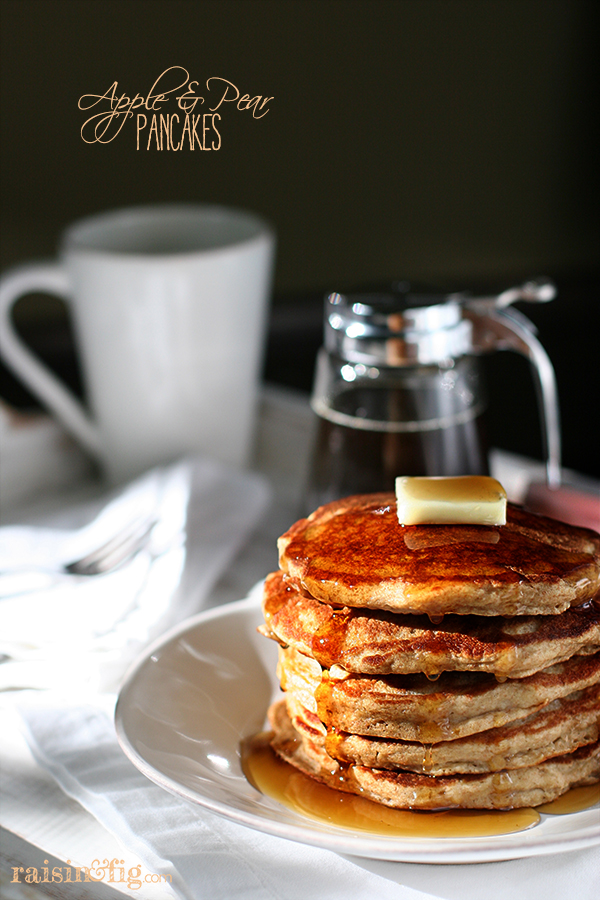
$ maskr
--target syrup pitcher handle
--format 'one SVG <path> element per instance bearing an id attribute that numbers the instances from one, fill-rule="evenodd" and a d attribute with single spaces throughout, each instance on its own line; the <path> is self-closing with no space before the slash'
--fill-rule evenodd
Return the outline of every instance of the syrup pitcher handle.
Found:
<path id="1" fill-rule="evenodd" d="M 536 302 L 546 302 L 554 298 L 556 291 L 554 284 L 549 279 L 539 279 L 526 282 L 522 287 L 512 288 L 494 297 L 467 299 L 464 308 L 465 315 L 473 322 L 473 351 L 480 353 L 501 349 L 512 349 L 526 357 L 531 364 L 538 397 L 542 435 L 546 457 L 546 474 L 548 487 L 555 489 L 561 484 L 561 442 L 558 397 L 554 370 L 548 355 L 536 336 L 536 329 L 532 322 L 518 310 L 506 308 L 518 299 Z"/>

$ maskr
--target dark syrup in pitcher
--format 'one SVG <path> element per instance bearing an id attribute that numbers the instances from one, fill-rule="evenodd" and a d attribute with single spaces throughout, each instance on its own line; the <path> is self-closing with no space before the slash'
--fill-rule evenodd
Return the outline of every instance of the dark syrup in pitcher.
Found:
<path id="1" fill-rule="evenodd" d="M 440 427 L 398 431 L 369 428 L 369 422 L 411 421 L 416 412 L 407 408 L 405 391 L 391 389 L 347 391 L 337 397 L 334 409 L 319 411 L 306 499 L 307 513 L 326 502 L 353 494 L 393 490 L 397 475 L 442 475 L 489 474 L 482 412 L 462 420 L 457 416 L 440 419 Z M 349 424 L 338 420 L 347 418 Z"/>

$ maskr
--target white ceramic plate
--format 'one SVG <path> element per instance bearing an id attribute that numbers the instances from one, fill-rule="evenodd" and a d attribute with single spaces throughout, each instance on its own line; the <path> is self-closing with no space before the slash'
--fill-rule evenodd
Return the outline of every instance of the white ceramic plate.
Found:
<path id="1" fill-rule="evenodd" d="M 462 863 L 501 860 L 579 849 L 600 843 L 600 815 L 598 807 L 574 814 L 559 816 L 542 816 L 542 821 L 530 830 L 509 835 L 474 838 L 402 839 L 356 832 L 301 816 L 252 788 L 241 770 L 239 742 L 264 728 L 266 708 L 279 691 L 275 676 L 277 645 L 255 632 L 262 618 L 257 597 L 218 608 L 187 621 L 156 644 L 128 676 L 120 695 L 116 712 L 117 733 L 124 752 L 147 777 L 164 788 L 243 825 L 275 835 L 351 855 L 409 862 L 438 863 Z"/>

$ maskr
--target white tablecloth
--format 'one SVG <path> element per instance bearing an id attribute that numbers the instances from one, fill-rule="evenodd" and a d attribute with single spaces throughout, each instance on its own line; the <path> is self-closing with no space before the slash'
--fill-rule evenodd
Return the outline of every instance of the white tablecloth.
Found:
<path id="1" fill-rule="evenodd" d="M 44 587 L 23 593 L 15 610 L 13 633 L 4 633 L 3 651 L 7 657 L 3 688 L 20 688 L 4 692 L 4 706 L 13 712 L 2 720 L 6 734 L 20 722 L 39 769 L 17 756 L 12 758 L 6 790 L 13 822 L 19 822 L 18 804 L 30 797 L 33 777 L 44 787 L 42 772 L 49 773 L 60 790 L 92 815 L 105 835 L 110 846 L 120 846 L 125 868 L 139 866 L 144 872 L 170 874 L 174 896 L 206 900 L 306 900 L 309 896 L 323 900 L 371 899 L 406 900 L 427 897 L 462 900 L 562 900 L 566 897 L 589 900 L 596 897 L 600 871 L 600 858 L 596 849 L 489 864 L 442 866 L 396 863 L 347 857 L 247 829 L 173 796 L 146 780 L 125 757 L 117 745 L 111 714 L 115 699 L 114 685 L 122 669 L 114 649 L 123 651 L 122 663 L 127 662 L 132 648 L 126 623 L 133 614 L 145 622 L 144 636 L 152 639 L 155 613 L 165 626 L 229 595 L 241 571 L 254 579 L 268 570 L 273 539 L 293 517 L 293 508 L 271 507 L 267 528 L 260 516 L 267 500 L 264 484 L 254 477 L 231 481 L 221 469 L 199 466 L 191 476 L 189 497 L 183 503 L 181 478 L 173 480 L 179 504 L 160 505 L 161 490 L 152 495 L 162 510 L 171 510 L 171 527 L 161 552 L 144 558 L 111 582 L 135 599 L 120 616 L 115 604 L 112 633 L 107 616 L 102 633 L 90 632 L 90 618 L 78 615 L 79 641 L 86 640 L 98 665 L 77 670 L 82 660 L 59 637 L 45 642 L 40 628 L 35 646 L 24 646 L 22 623 L 27 624 L 27 609 L 42 611 Z M 163 583 L 170 594 L 167 607 L 139 604 L 137 600 L 161 568 L 152 569 L 158 559 L 170 559 L 169 576 Z M 58 822 L 56 796 L 47 785 L 39 796 L 36 825 L 45 824 L 43 847 L 51 844 L 53 814 Z M 72 834 L 73 858 L 77 865 L 90 865 L 101 852 L 97 844 L 89 845 Z M 50 544 L 67 552 L 55 536 L 29 532 L 46 564 L 52 561 L 46 552 Z M 52 609 L 56 611 L 75 588 L 69 581 L 50 585 Z M 167 896 L 165 885 L 141 884 L 133 895 L 148 900 Z M 61 860 L 72 854 L 63 815 Z M 85 818 L 69 800 L 72 820 L 84 828 Z M 92 584 L 79 586 L 90 595 L 89 603 L 100 602 Z M 27 556 L 25 531 L 20 536 L 20 554 Z M 218 579 L 229 584 L 224 593 L 213 590 Z M 56 674 L 41 691 L 45 670 Z M 69 525 L 69 511 L 62 510 L 61 529 Z M 114 885 L 129 897 L 133 889 L 124 884 Z M 107 640 L 118 632 L 121 642 Z M 252 532 L 252 541 L 244 547 L 244 542 Z M 228 572 L 233 557 L 237 564 Z"/>

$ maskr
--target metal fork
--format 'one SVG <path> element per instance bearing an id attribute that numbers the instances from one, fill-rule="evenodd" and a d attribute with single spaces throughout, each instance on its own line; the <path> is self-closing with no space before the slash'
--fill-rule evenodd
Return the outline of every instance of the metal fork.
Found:
<path id="1" fill-rule="evenodd" d="M 107 573 L 116 569 L 125 562 L 132 558 L 146 546 L 157 520 L 149 517 L 139 517 L 131 522 L 120 532 L 104 544 L 87 555 L 64 566 L 64 571 L 77 575 L 89 576 Z"/>

